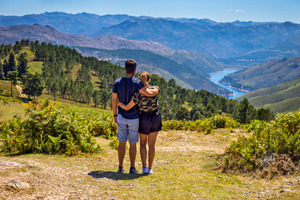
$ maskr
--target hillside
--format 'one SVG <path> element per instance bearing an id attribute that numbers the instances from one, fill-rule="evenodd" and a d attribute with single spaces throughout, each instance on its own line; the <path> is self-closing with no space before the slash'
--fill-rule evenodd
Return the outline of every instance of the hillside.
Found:
<path id="1" fill-rule="evenodd" d="M 173 60 L 163 56 L 146 51 L 140 50 L 130 50 L 128 49 L 112 50 L 96 49 L 92 48 L 78 47 L 76 49 L 85 55 L 92 55 L 99 58 L 113 58 L 112 61 L 118 64 L 123 65 L 123 64 L 127 58 L 133 58 L 138 62 L 139 66 L 139 71 L 143 70 L 147 70 L 156 74 L 161 75 L 168 80 L 173 76 L 180 80 L 178 84 L 185 87 L 185 89 L 189 85 L 198 90 L 203 89 L 219 94 L 227 94 L 228 91 L 214 84 L 207 79 L 207 76 L 204 70 L 202 71 L 195 65 L 186 65 L 183 61 L 183 64 L 179 64 Z M 212 65 L 207 61 L 202 65 L 208 67 Z M 169 73 L 170 75 L 165 74 L 165 72 Z M 180 59 L 179 55 L 177 58 Z M 155 67 L 152 69 L 150 68 Z"/>
<path id="2" fill-rule="evenodd" d="M 294 112 L 299 111 L 300 107 L 300 77 L 298 77 L 291 81 L 268 88 L 257 90 L 246 94 L 236 99 L 240 101 L 244 98 L 247 98 L 251 104 L 257 107 L 270 108 L 273 112 L 277 113 L 286 112 Z"/>
<path id="3" fill-rule="evenodd" d="M 229 75 L 223 78 L 220 82 L 230 83 L 233 87 L 242 88 L 251 91 L 256 90 L 261 88 L 265 88 L 272 87 L 276 85 L 290 81 L 295 78 L 300 77 L 300 57 L 295 57 L 289 58 L 278 59 L 263 63 L 242 71 L 237 72 Z"/>

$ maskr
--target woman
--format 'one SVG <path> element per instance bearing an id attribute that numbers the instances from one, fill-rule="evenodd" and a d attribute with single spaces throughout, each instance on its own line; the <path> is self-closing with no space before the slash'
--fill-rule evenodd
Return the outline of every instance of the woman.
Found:
<path id="1" fill-rule="evenodd" d="M 162 125 L 160 112 L 158 110 L 158 105 L 157 96 L 151 97 L 147 97 L 140 93 L 135 93 L 131 101 L 126 105 L 120 102 L 118 104 L 121 108 L 125 110 L 129 110 L 137 104 L 139 106 L 140 116 L 139 126 L 140 140 L 140 150 L 143 169 L 142 174 L 153 174 L 152 168 L 152 164 L 154 159 L 155 153 L 155 144 L 157 136 L 159 131 L 161 131 Z M 140 74 L 139 78 L 144 86 L 146 88 L 150 88 L 149 83 L 151 81 L 149 72 L 144 71 Z M 147 150 L 146 146 L 148 140 L 149 153 L 148 151 L 148 168 L 146 164 Z M 153 86 L 156 87 L 158 86 Z"/>

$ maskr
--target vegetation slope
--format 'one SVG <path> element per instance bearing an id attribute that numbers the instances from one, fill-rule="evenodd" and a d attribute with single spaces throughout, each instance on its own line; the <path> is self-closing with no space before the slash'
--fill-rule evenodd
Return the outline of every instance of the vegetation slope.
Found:
<path id="1" fill-rule="evenodd" d="M 277 113 L 288 112 L 294 112 L 299 110 L 300 108 L 300 77 L 298 77 L 288 82 L 274 86 L 275 87 L 266 88 L 254 91 L 246 94 L 236 99 L 240 101 L 244 98 L 247 98 L 251 104 L 257 107 L 270 108 L 273 112 Z"/>

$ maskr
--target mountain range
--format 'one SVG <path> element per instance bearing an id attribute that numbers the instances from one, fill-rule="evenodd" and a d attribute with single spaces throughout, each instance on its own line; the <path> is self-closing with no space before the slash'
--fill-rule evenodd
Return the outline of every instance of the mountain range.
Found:
<path id="1" fill-rule="evenodd" d="M 58 31 L 48 25 L 44 26 L 34 24 L 36 25 L 16 25 L 5 27 L 0 27 L 0 43 L 7 44 L 12 44 L 23 39 L 33 41 L 37 40 L 54 44 L 71 46 L 88 56 L 92 55 L 100 58 L 106 58 L 123 59 L 132 58 L 139 61 L 140 66 L 147 66 L 148 71 L 157 72 L 168 80 L 174 78 L 182 86 L 189 89 L 194 88 L 198 90 L 203 89 L 219 94 L 230 94 L 230 92 L 223 88 L 210 82 L 207 78 L 209 77 L 208 73 L 224 69 L 224 66 L 220 63 L 208 57 L 195 53 L 170 49 L 155 41 L 144 41 L 128 40 L 114 36 L 99 36 L 94 38 L 90 38 L 80 35 L 71 35 L 64 33 Z M 96 51 L 99 53 L 100 49 L 113 50 L 126 49 L 126 57 L 115 54 L 117 53 L 102 55 L 93 53 Z M 150 59 L 140 59 L 138 57 L 141 53 L 147 57 L 151 54 Z M 155 58 L 159 60 L 156 61 L 150 60 Z M 84 48 L 78 48 L 80 47 L 85 47 L 86 49 L 82 52 Z M 152 66 L 155 69 L 149 70 Z"/>
<path id="2" fill-rule="evenodd" d="M 237 21 L 229 23 L 220 23 L 207 19 L 171 18 L 156 18 L 145 16 L 138 17 L 126 15 L 107 15 L 101 16 L 87 13 L 71 14 L 60 12 L 42 13 L 43 14 L 19 16 L 0 16 L 0 27 L 24 24 L 33 24 L 48 25 L 54 28 L 58 31 L 74 35 L 84 35 L 88 37 L 94 37 L 107 35 L 116 36 L 131 40 L 149 40 L 158 42 L 169 48 L 177 50 L 185 50 L 214 58 L 226 64 L 242 66 L 240 65 L 253 66 L 259 62 L 254 59 L 247 59 L 247 55 L 260 56 L 254 52 L 263 52 L 267 55 L 263 58 L 258 58 L 260 63 L 270 60 L 268 52 L 272 54 L 272 58 L 279 58 L 281 52 L 287 52 L 280 47 L 287 41 L 295 41 L 294 35 L 299 35 L 300 25 L 289 22 L 282 23 L 270 22 L 243 22 Z M 293 56 L 300 56 L 294 48 L 299 49 L 299 46 L 289 46 L 291 52 L 294 52 Z M 275 56 L 274 52 L 279 52 Z"/>
<path id="3" fill-rule="evenodd" d="M 19 16 L 0 16 L 0 43 L 8 44 L 23 39 L 36 40 L 69 46 L 88 56 L 95 56 L 101 59 L 105 59 L 122 65 L 125 59 L 129 57 L 135 59 L 139 62 L 140 70 L 145 70 L 164 76 L 167 80 L 173 78 L 181 85 L 186 88 L 205 89 L 218 94 L 228 94 L 228 91 L 224 90 L 208 81 L 209 73 L 222 70 L 231 67 L 240 67 L 245 69 L 229 76 L 222 81 L 231 83 L 235 87 L 253 90 L 266 87 L 270 87 L 289 82 L 300 76 L 298 56 L 300 56 L 300 24 L 289 22 L 280 23 L 274 22 L 245 22 L 237 21 L 225 23 L 216 22 L 209 19 L 179 18 L 157 18 L 145 16 L 138 17 L 126 15 L 107 15 L 101 16 L 87 13 L 71 14 L 60 12 L 47 12 L 43 14 Z"/>

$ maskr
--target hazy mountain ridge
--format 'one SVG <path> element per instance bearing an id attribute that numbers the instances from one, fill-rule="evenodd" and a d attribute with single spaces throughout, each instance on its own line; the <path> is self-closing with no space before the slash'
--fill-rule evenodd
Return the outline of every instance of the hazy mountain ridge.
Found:
<path id="1" fill-rule="evenodd" d="M 298 33 L 300 29 L 300 25 L 288 22 L 277 24 L 265 24 L 249 26 L 239 26 L 232 24 L 220 24 L 212 26 L 195 24 L 196 23 L 185 23 L 177 21 L 173 21 L 162 19 L 129 19 L 119 24 L 104 28 L 94 35 L 114 35 L 128 39 L 141 40 L 153 40 L 159 42 L 168 47 L 179 50 L 186 50 L 200 53 L 204 55 L 216 58 L 224 58 L 235 57 L 257 49 L 268 48 L 282 41 L 284 41 Z"/>
<path id="2" fill-rule="evenodd" d="M 287 82 L 300 76 L 300 57 L 294 57 L 292 58 L 288 58 L 278 59 L 263 63 L 255 66 L 229 75 L 223 78 L 220 82 L 230 83 L 234 87 L 241 88 L 252 91 L 257 89 L 264 88 L 272 87 L 279 84 Z"/>
<path id="3" fill-rule="evenodd" d="M 0 26 L 5 26 L 25 24 L 32 24 L 49 25 L 57 30 L 62 32 L 76 35 L 80 34 L 91 37 L 95 37 L 101 35 L 113 35 L 128 39 L 137 40 L 151 40 L 156 41 L 170 48 L 180 50 L 186 50 L 203 54 L 210 57 L 219 58 L 227 58 L 236 57 L 257 49 L 268 48 L 280 40 L 284 41 L 294 34 L 293 28 L 299 30 L 299 25 L 288 22 L 284 23 L 270 22 L 254 22 L 250 21 L 246 22 L 238 21 L 221 23 L 208 19 L 184 18 L 157 18 L 146 16 L 139 17 L 126 15 L 105 15 L 101 16 L 93 14 L 87 13 L 70 14 L 61 12 L 46 12 L 46 13 L 21 16 L 0 16 Z"/>

